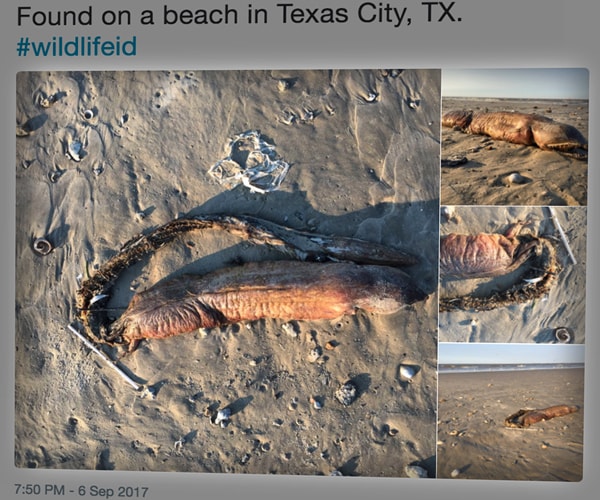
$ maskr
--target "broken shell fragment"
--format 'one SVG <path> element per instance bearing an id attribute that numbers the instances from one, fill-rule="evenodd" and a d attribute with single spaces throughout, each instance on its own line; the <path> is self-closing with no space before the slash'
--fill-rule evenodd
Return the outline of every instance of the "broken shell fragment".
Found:
<path id="1" fill-rule="evenodd" d="M 47 239 L 43 238 L 38 238 L 34 240 L 32 245 L 33 251 L 37 254 L 41 256 L 45 256 L 49 254 L 53 250 L 53 246 Z"/>
<path id="2" fill-rule="evenodd" d="M 292 88 L 294 84 L 294 80 L 292 79 L 288 79 L 282 78 L 277 81 L 277 86 L 279 91 L 282 92 L 288 90 Z"/>
<path id="3" fill-rule="evenodd" d="M 428 475 L 427 470 L 419 466 L 415 465 L 407 465 L 405 468 L 405 472 L 408 478 L 428 478 Z"/>
<path id="4" fill-rule="evenodd" d="M 351 381 L 348 381 L 341 386 L 335 393 L 336 398 L 342 405 L 347 406 L 353 403 L 356 399 L 358 395 L 357 387 L 355 383 Z"/>
<path id="5" fill-rule="evenodd" d="M 224 427 L 227 423 L 231 416 L 231 409 L 226 407 L 218 411 L 215 416 L 212 423 L 216 425 L 221 425 L 221 427 Z"/>
<path id="6" fill-rule="evenodd" d="M 531 179 L 522 175 L 517 172 L 513 172 L 505 177 L 505 183 L 509 185 L 512 184 L 525 184 L 531 181 Z"/>
<path id="7" fill-rule="evenodd" d="M 41 97 L 39 100 L 39 105 L 43 108 L 48 108 L 52 106 L 58 99 L 56 94 L 53 94 L 46 97 Z"/>
<path id="8" fill-rule="evenodd" d="M 412 380 L 417 373 L 418 373 L 419 369 L 416 365 L 401 364 L 399 368 L 399 376 L 402 382 L 407 382 L 412 383 Z"/>
<path id="9" fill-rule="evenodd" d="M 319 410 L 323 408 L 323 404 L 321 400 L 321 398 L 312 396 L 310 398 L 310 402 L 312 405 L 314 409 Z"/>
<path id="10" fill-rule="evenodd" d="M 77 141 L 73 141 L 75 142 L 70 142 L 67 146 L 67 154 L 72 160 L 77 162 L 81 161 L 82 157 L 82 144 Z"/>

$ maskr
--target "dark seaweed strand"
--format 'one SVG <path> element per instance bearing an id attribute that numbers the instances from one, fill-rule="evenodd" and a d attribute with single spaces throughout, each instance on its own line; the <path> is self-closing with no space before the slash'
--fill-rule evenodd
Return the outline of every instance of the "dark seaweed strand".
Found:
<path id="1" fill-rule="evenodd" d="M 388 249 L 383 246 L 352 238 L 332 237 L 299 231 L 251 217 L 239 217 L 223 215 L 196 215 L 173 220 L 145 234 L 137 235 L 125 243 L 118 252 L 97 270 L 94 275 L 83 282 L 77 293 L 77 310 L 87 335 L 91 338 L 100 339 L 93 331 L 90 324 L 90 315 L 94 312 L 90 301 L 97 295 L 106 293 L 124 270 L 174 240 L 179 236 L 194 230 L 215 229 L 224 230 L 256 244 L 266 244 L 297 259 L 322 261 L 329 260 L 348 260 L 360 263 L 376 263 L 390 265 L 411 265 L 417 262 L 415 257 L 400 251 Z"/>
<path id="2" fill-rule="evenodd" d="M 553 243 L 547 239 L 540 239 L 542 249 L 540 254 L 535 260 L 539 267 L 534 265 L 529 273 L 522 279 L 533 278 L 542 270 L 543 275 L 541 280 L 535 283 L 523 282 L 503 291 L 497 292 L 486 297 L 476 297 L 469 295 L 453 298 L 441 298 L 439 302 L 439 312 L 446 312 L 461 310 L 486 311 L 515 304 L 525 303 L 544 296 L 550 291 L 560 270 L 556 257 L 555 249 Z"/>

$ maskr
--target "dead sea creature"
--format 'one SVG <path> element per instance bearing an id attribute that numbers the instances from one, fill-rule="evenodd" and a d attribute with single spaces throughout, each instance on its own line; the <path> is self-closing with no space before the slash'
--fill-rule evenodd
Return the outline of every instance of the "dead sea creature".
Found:
<path id="1" fill-rule="evenodd" d="M 441 238 L 440 245 L 440 275 L 445 276 L 456 276 L 462 278 L 474 278 L 496 276 L 506 274 L 517 268 L 531 256 L 538 243 L 535 239 L 527 241 L 517 237 L 523 225 L 519 223 L 510 226 L 504 234 L 491 234 L 481 233 L 473 235 L 451 233 Z"/>
<path id="2" fill-rule="evenodd" d="M 404 305 L 425 299 L 426 295 L 411 284 L 407 275 L 399 269 L 350 263 L 320 263 L 289 261 L 267 261 L 247 264 L 223 269 L 201 276 L 187 275 L 160 283 L 134 296 L 128 308 L 113 325 L 110 340 L 127 344 L 132 348 L 142 339 L 163 338 L 204 328 L 266 318 L 289 320 L 314 320 L 331 319 L 353 314 L 359 309 L 380 314 L 397 312 Z"/>
<path id="3" fill-rule="evenodd" d="M 523 265 L 526 261 L 530 262 L 529 268 L 521 278 L 520 282 L 503 291 L 496 292 L 486 297 L 478 297 L 471 295 L 450 298 L 441 296 L 438 309 L 442 312 L 454 310 L 489 310 L 517 303 L 524 303 L 543 296 L 548 293 L 560 271 L 553 242 L 547 238 L 519 234 L 522 222 L 510 226 L 505 234 L 492 234 L 482 233 L 474 235 L 450 234 L 440 239 L 440 277 L 455 277 L 465 279 L 502 276 L 511 272 Z"/>
<path id="4" fill-rule="evenodd" d="M 477 112 L 461 110 L 444 113 L 442 120 L 442 126 L 456 128 L 466 133 L 489 136 L 494 139 L 530 146 L 536 146 L 543 150 L 553 151 L 582 160 L 587 159 L 588 141 L 577 128 L 571 125 L 558 122 L 542 115 L 513 112 Z"/>
<path id="5" fill-rule="evenodd" d="M 564 416 L 578 411 L 580 409 L 576 406 L 561 405 L 557 405 L 542 409 L 522 409 L 506 418 L 503 424 L 507 427 L 514 428 L 526 428 L 533 424 L 549 420 L 553 418 Z"/>
<path id="6" fill-rule="evenodd" d="M 155 229 L 147 234 L 134 237 L 82 284 L 77 293 L 77 310 L 84 329 L 89 338 L 102 343 L 113 343 L 120 334 L 125 337 L 120 340 L 131 341 L 144 337 L 155 327 L 139 326 L 148 321 L 132 313 L 119 319 L 118 328 L 113 328 L 114 335 L 109 339 L 93 330 L 96 326 L 95 313 L 99 311 L 92 303 L 93 297 L 108 294 L 111 286 L 125 269 L 185 234 L 195 230 L 218 229 L 227 231 L 254 243 L 265 244 L 297 259 L 314 261 L 303 267 L 294 262 L 274 263 L 251 266 L 220 271 L 192 279 L 190 285 L 199 295 L 220 290 L 221 295 L 203 296 L 178 310 L 172 300 L 163 312 L 171 309 L 163 319 L 166 323 L 157 327 L 156 336 L 175 333 L 167 323 L 173 321 L 182 323 L 203 321 L 218 324 L 254 317 L 265 317 L 278 307 L 291 307 L 293 315 L 285 316 L 282 308 L 276 317 L 296 319 L 302 300 L 315 300 L 309 296 L 312 292 L 323 295 L 317 302 L 323 302 L 323 307 L 331 307 L 330 315 L 336 307 L 338 316 L 357 307 L 376 310 L 392 308 L 401 303 L 408 303 L 425 298 L 425 294 L 412 285 L 405 273 L 388 266 L 406 266 L 418 262 L 414 256 L 404 252 L 354 238 L 321 235 L 299 231 L 255 218 L 218 215 L 200 215 L 177 219 Z M 294 301 L 277 293 L 271 298 L 266 297 L 265 311 L 260 313 L 255 306 L 241 303 L 242 297 L 253 302 L 259 294 L 269 295 L 286 280 Z M 177 286 L 163 284 L 133 300 L 139 308 L 161 295 L 170 300 L 169 286 L 174 287 L 173 294 L 182 294 Z M 319 267 L 326 261 L 346 261 L 345 266 L 332 268 L 333 275 L 329 279 Z M 269 294 L 259 290 L 251 291 L 250 276 L 264 284 Z M 308 315 L 324 314 L 320 305 L 316 303 L 314 312 L 308 311 Z M 349 261 L 376 265 L 371 267 L 350 265 Z M 234 304 L 224 304 L 224 297 L 233 298 Z M 291 281 L 283 275 L 291 273 L 297 269 Z M 241 294 L 235 295 L 235 286 L 246 287 L 237 291 Z M 225 288 L 228 279 L 232 287 L 231 291 Z M 192 307 L 195 312 L 185 312 L 185 307 Z M 347 283 L 359 288 L 352 291 Z M 199 285 L 209 287 L 202 292 Z M 242 277 L 247 270 L 248 277 Z"/>

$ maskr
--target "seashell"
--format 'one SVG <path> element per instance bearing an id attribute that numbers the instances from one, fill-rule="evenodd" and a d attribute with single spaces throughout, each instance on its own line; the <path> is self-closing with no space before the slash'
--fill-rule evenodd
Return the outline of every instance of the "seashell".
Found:
<path id="1" fill-rule="evenodd" d="M 83 111 L 83 115 L 84 119 L 89 121 L 90 120 L 94 118 L 95 114 L 94 110 L 91 109 L 87 109 Z"/>
<path id="2" fill-rule="evenodd" d="M 372 91 L 367 94 L 367 95 L 364 99 L 366 102 L 370 103 L 377 102 L 379 99 L 379 94 L 376 92 Z"/>
<path id="3" fill-rule="evenodd" d="M 304 113 L 302 117 L 302 121 L 306 123 L 307 122 L 312 122 L 318 114 L 319 113 L 315 110 L 308 108 L 304 108 L 303 111 Z"/>
<path id="4" fill-rule="evenodd" d="M 525 184 L 532 181 L 531 180 L 531 179 L 527 177 L 523 176 L 519 173 L 517 172 L 513 172 L 505 177 L 505 183 L 508 184 Z"/>
<path id="5" fill-rule="evenodd" d="M 56 183 L 61 176 L 63 175 L 64 171 L 58 170 L 54 170 L 50 172 L 49 171 L 48 176 L 49 180 L 53 183 Z"/>
<path id="6" fill-rule="evenodd" d="M 53 246 L 47 239 L 43 238 L 38 238 L 33 241 L 32 247 L 34 252 L 41 256 L 45 256 L 49 254 L 53 250 Z"/>
<path id="7" fill-rule="evenodd" d="M 338 477 L 342 477 L 343 475 L 344 474 L 340 471 L 336 469 L 337 470 L 333 470 L 329 475 L 333 477 L 334 476 Z"/>
<path id="8" fill-rule="evenodd" d="M 461 472 L 460 469 L 455 469 L 453 470 L 452 470 L 451 474 L 450 474 L 452 478 L 455 478 L 459 476 Z"/>
<path id="9" fill-rule="evenodd" d="M 280 119 L 281 122 L 287 125 L 291 125 L 296 122 L 298 118 L 296 114 L 291 111 L 287 110 L 285 111 L 284 111 Z"/>
<path id="10" fill-rule="evenodd" d="M 317 397 L 311 396 L 310 401 L 313 406 L 316 410 L 319 410 L 323 408 L 323 404 L 321 400 Z"/>
<path id="11" fill-rule="evenodd" d="M 52 106 L 57 100 L 57 94 L 53 94 L 46 97 L 42 97 L 39 101 L 39 105 L 43 108 L 48 108 Z"/>
<path id="12" fill-rule="evenodd" d="M 427 470 L 419 466 L 415 465 L 407 465 L 404 470 L 408 478 L 428 478 L 428 474 Z"/>
<path id="13" fill-rule="evenodd" d="M 569 329 L 565 327 L 559 327 L 555 329 L 554 334 L 556 339 L 559 343 L 568 344 L 572 343 L 574 341 L 574 337 Z"/>
<path id="14" fill-rule="evenodd" d="M 16 136 L 19 137 L 24 137 L 28 136 L 33 132 L 26 125 L 24 126 L 18 126 L 17 124 L 16 129 Z"/>
<path id="15" fill-rule="evenodd" d="M 77 162 L 81 161 L 82 157 L 81 154 L 83 151 L 81 142 L 77 141 L 72 141 L 74 142 L 70 142 L 67 146 L 67 154 L 72 160 Z"/>
<path id="16" fill-rule="evenodd" d="M 281 92 L 291 89 L 295 83 L 293 79 L 287 79 L 283 78 L 278 80 L 277 83 L 278 90 Z"/>
<path id="17" fill-rule="evenodd" d="M 412 383 L 412 380 L 419 370 L 419 367 L 414 365 L 402 364 L 399 368 L 399 376 L 401 381 Z"/>
<path id="18" fill-rule="evenodd" d="M 231 409 L 227 407 L 218 411 L 215 416 L 212 422 L 212 423 L 216 425 L 220 425 L 223 427 L 226 425 L 231 416 Z"/>
<path id="19" fill-rule="evenodd" d="M 336 348 L 339 344 L 338 342 L 334 340 L 329 340 L 325 345 L 325 349 L 329 350 L 331 351 L 336 349 Z"/>
<path id="20" fill-rule="evenodd" d="M 298 332 L 292 323 L 285 323 L 281 325 L 281 329 L 288 335 L 293 338 L 297 338 L 299 334 Z"/>
<path id="21" fill-rule="evenodd" d="M 407 99 L 407 103 L 410 108 L 412 109 L 416 109 L 419 107 L 420 103 L 420 101 L 419 100 Z"/>
<path id="22" fill-rule="evenodd" d="M 318 346 L 313 349 L 311 349 L 308 355 L 308 361 L 312 363 L 316 362 L 322 355 L 322 349 Z"/>
<path id="23" fill-rule="evenodd" d="M 335 396 L 338 401 L 344 406 L 348 406 L 354 402 L 358 396 L 358 392 L 357 387 L 355 383 L 351 381 L 347 381 L 335 392 Z"/>
<path id="24" fill-rule="evenodd" d="M 540 277 L 529 278 L 523 279 L 524 282 L 530 284 L 535 284 L 541 282 L 544 278 L 544 276 L 538 276 Z"/>

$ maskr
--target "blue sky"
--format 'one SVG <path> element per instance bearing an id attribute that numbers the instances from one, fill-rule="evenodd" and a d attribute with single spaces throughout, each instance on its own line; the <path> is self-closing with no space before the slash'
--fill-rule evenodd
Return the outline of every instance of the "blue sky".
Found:
<path id="1" fill-rule="evenodd" d="M 510 364 L 553 363 L 584 363 L 584 345 L 578 344 L 510 344 L 488 343 L 440 343 L 438 363 L 443 364 Z"/>
<path id="2" fill-rule="evenodd" d="M 531 69 L 486 69 L 442 70 L 442 96 L 453 97 L 486 97 L 509 98 L 555 99 L 589 99 L 589 74 L 586 68 L 559 68 L 537 69 Z"/>

